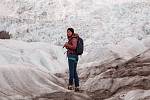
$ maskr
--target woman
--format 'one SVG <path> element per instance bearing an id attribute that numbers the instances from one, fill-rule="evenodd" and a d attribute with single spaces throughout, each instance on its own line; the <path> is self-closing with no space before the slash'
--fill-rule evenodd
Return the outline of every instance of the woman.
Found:
<path id="1" fill-rule="evenodd" d="M 75 82 L 75 89 L 74 87 L 75 92 L 78 92 L 79 90 L 79 80 L 78 75 L 76 69 L 77 69 L 78 57 L 78 56 L 75 51 L 76 51 L 77 43 L 78 39 L 78 35 L 74 33 L 74 29 L 72 28 L 68 28 L 67 31 L 68 42 L 65 43 L 64 46 L 67 50 L 68 63 L 69 67 L 69 83 L 68 88 L 69 90 L 73 90 L 73 85 Z"/>

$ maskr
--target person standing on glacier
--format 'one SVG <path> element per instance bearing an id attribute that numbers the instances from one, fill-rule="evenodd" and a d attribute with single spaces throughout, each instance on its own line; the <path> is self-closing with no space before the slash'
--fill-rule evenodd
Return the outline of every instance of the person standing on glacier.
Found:
<path id="1" fill-rule="evenodd" d="M 74 89 L 75 92 L 79 92 L 79 80 L 77 72 L 76 68 L 77 70 L 78 57 L 78 53 L 76 51 L 78 45 L 78 41 L 79 37 L 77 33 L 76 35 L 74 32 L 74 29 L 72 28 L 68 28 L 67 31 L 68 42 L 65 43 L 64 46 L 67 50 L 67 54 L 69 69 L 69 83 L 68 88 L 69 90 L 73 90 Z M 75 88 L 73 88 L 73 84 L 74 82 L 75 84 Z"/>

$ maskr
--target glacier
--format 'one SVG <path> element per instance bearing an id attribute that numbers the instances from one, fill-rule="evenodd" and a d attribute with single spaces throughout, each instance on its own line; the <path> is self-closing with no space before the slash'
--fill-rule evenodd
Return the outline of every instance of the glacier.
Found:
<path id="1" fill-rule="evenodd" d="M 46 100 L 50 99 L 57 100 L 110 100 L 149 100 L 150 80 L 149 74 L 150 72 L 149 66 L 150 30 L 150 0 L 1 0 L 0 5 L 0 31 L 5 31 L 9 32 L 11 36 L 11 40 L 0 40 L 0 100 L 16 100 L 20 99 L 27 100 Z M 62 48 L 63 44 L 67 41 L 66 34 L 66 29 L 69 27 L 73 27 L 78 34 L 84 39 L 85 47 L 84 53 L 80 58 L 78 66 L 78 71 L 81 82 L 82 93 L 75 93 L 66 89 L 67 85 L 68 75 L 67 58 L 65 54 L 66 50 Z"/>

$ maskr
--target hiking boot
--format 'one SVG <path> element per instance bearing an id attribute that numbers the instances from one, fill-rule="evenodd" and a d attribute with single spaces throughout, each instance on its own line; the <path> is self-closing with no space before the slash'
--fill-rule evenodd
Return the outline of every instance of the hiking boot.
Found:
<path id="1" fill-rule="evenodd" d="M 71 85 L 69 85 L 68 88 L 68 90 L 73 90 L 73 86 Z"/>
<path id="2" fill-rule="evenodd" d="M 74 91 L 77 92 L 79 92 L 79 87 L 75 87 Z"/>

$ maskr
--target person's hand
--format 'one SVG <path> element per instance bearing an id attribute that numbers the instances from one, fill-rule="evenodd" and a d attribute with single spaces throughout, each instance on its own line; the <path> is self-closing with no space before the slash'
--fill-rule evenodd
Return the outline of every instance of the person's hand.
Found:
<path id="1" fill-rule="evenodd" d="M 68 42 L 66 42 L 63 47 L 64 49 L 64 47 L 67 48 L 68 46 Z"/>

